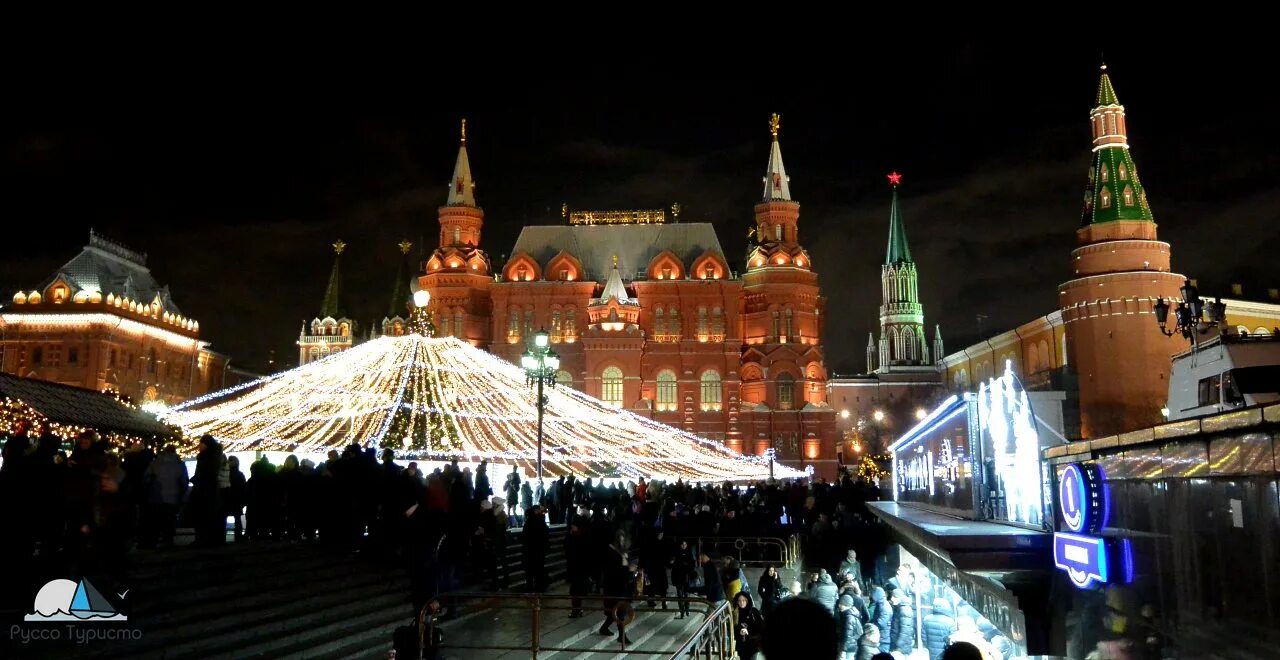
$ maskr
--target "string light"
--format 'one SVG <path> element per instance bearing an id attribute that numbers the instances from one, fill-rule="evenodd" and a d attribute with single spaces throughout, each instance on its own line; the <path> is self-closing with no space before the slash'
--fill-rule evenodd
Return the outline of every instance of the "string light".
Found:
<path id="1" fill-rule="evenodd" d="M 194 399 L 171 409 L 163 418 L 193 436 L 209 434 L 222 440 L 230 452 L 259 450 L 322 453 L 351 444 L 392 448 L 406 459 L 489 461 L 520 465 L 531 472 L 536 460 L 537 408 L 523 371 L 517 366 L 452 337 L 436 338 L 412 334 L 398 337 L 383 337 L 283 373 Z M 551 476 L 569 473 L 599 477 L 639 476 L 694 480 L 744 480 L 769 478 L 768 461 L 759 457 L 745 457 L 723 445 L 611 406 L 567 387 L 548 390 L 544 424 L 544 471 Z M 802 472 L 777 464 L 773 470 L 777 478 L 802 477 Z"/>

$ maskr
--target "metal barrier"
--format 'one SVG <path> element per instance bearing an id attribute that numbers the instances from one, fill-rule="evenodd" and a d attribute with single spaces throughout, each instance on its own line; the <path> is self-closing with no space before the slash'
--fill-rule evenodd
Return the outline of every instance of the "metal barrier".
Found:
<path id="1" fill-rule="evenodd" d="M 668 657 L 673 658 L 681 658 L 729 660 L 734 657 L 732 611 L 728 602 L 722 602 L 708 616 L 706 621 L 675 651 Z"/>
<path id="2" fill-rule="evenodd" d="M 419 613 L 419 640 L 427 658 L 438 657 L 441 650 L 506 651 L 528 651 L 535 660 L 540 653 L 564 652 L 573 653 L 607 653 L 614 652 L 650 656 L 710 658 L 729 660 L 732 656 L 732 622 L 731 611 L 727 602 L 716 604 L 702 598 L 655 596 L 639 596 L 623 598 L 594 595 L 577 597 L 563 594 L 478 593 L 459 592 L 442 595 L 425 606 Z M 531 631 L 528 644 L 489 644 L 449 641 L 448 636 L 436 633 L 443 622 L 438 620 L 438 613 L 447 607 L 457 606 L 461 601 L 475 601 L 474 608 L 486 610 L 526 610 L 530 612 Z M 603 612 L 604 601 L 614 602 L 611 619 L 620 629 L 616 650 L 582 646 L 548 644 L 542 634 L 543 612 L 570 610 L 598 613 Z M 625 632 L 639 612 L 664 611 L 673 615 L 678 613 L 681 602 L 689 605 L 689 612 L 704 616 L 703 624 L 680 646 L 676 656 L 669 650 L 640 650 L 629 647 Z M 581 621 L 589 630 L 596 626 L 585 616 Z M 689 655 L 684 649 L 696 650 L 700 655 Z M 580 607 L 573 608 L 572 600 L 580 600 Z M 663 607 L 647 606 L 649 602 L 661 603 Z M 675 604 L 677 609 L 666 609 L 666 604 Z"/>
<path id="3" fill-rule="evenodd" d="M 761 566 L 773 563 L 781 568 L 793 568 L 799 561 L 800 556 L 798 538 L 794 536 L 786 540 L 775 537 L 682 537 L 682 539 L 695 544 L 697 553 L 722 556 L 734 554 L 739 566 Z M 748 549 L 758 551 L 762 556 L 772 553 L 775 557 L 763 556 L 759 558 L 749 556 Z"/>

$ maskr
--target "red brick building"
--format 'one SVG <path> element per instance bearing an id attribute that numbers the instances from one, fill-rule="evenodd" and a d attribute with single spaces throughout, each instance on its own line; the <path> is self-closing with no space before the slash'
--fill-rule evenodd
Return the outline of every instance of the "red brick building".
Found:
<path id="1" fill-rule="evenodd" d="M 668 223 L 665 211 L 565 212 L 567 224 L 524 227 L 506 263 L 495 269 L 482 246 L 483 211 L 476 202 L 464 131 L 446 206 L 439 208 L 439 246 L 424 265 L 417 285 L 431 293 L 430 309 L 438 334 L 460 337 L 516 363 L 533 333 L 546 328 L 561 359 L 560 382 L 622 407 L 712 439 L 718 439 L 743 452 L 761 454 L 771 448 L 789 465 L 813 465 L 820 474 L 835 474 L 835 415 L 826 402 L 826 369 L 821 348 L 823 301 L 810 257 L 799 241 L 800 206 L 791 196 L 778 140 L 777 115 L 770 124 L 773 137 L 761 201 L 755 207 L 754 238 L 743 273 L 730 264 L 710 223 Z"/>
<path id="2" fill-rule="evenodd" d="M 146 256 L 91 232 L 88 246 L 37 287 L 15 293 L 0 315 L 0 372 L 101 391 L 117 391 L 140 403 L 159 401 L 171 404 L 240 382 L 243 375 L 231 368 L 227 356 L 208 350 L 209 343 L 201 340 L 199 322 L 183 315 L 172 299 L 168 287 L 159 284 L 146 265 Z"/>

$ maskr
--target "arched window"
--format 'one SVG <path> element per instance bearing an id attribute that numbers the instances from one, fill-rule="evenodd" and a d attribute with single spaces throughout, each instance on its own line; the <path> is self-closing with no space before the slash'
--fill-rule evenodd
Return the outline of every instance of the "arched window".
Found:
<path id="1" fill-rule="evenodd" d="M 534 318 L 534 310 L 530 308 L 525 310 L 524 336 L 532 337 L 535 331 Z"/>
<path id="2" fill-rule="evenodd" d="M 777 398 L 779 410 L 790 410 L 794 408 L 795 390 L 795 381 L 794 377 L 786 373 L 778 375 L 777 382 Z"/>
<path id="3" fill-rule="evenodd" d="M 521 313 L 519 309 L 511 307 L 508 312 L 508 339 L 509 343 L 514 343 L 518 342 L 521 336 Z"/>
<path id="4" fill-rule="evenodd" d="M 1105 187 L 1100 190 L 1100 207 L 1105 209 L 1106 208 L 1110 208 L 1111 204 L 1111 194 L 1108 188 Z"/>
<path id="5" fill-rule="evenodd" d="M 775 233 L 775 240 L 780 241 L 782 240 L 782 230 L 783 228 L 781 224 L 774 225 Z"/>
<path id="6" fill-rule="evenodd" d="M 454 245 L 461 244 L 461 231 L 459 227 L 453 227 L 452 241 Z"/>
<path id="7" fill-rule="evenodd" d="M 1105 164 L 1101 164 L 1100 167 L 1100 181 L 1103 183 L 1107 183 L 1109 180 L 1109 170 Z"/>
<path id="8" fill-rule="evenodd" d="M 553 343 L 562 341 L 563 337 L 563 330 L 561 316 L 561 311 L 557 309 L 552 311 L 552 315 L 550 335 L 550 339 Z"/>
<path id="9" fill-rule="evenodd" d="M 1267 328 L 1263 327 L 1256 328 L 1252 334 L 1259 337 L 1269 337 L 1272 333 Z"/>
<path id="10" fill-rule="evenodd" d="M 1241 325 L 1236 328 L 1238 334 L 1242 337 L 1246 337 L 1250 335 L 1248 328 L 1245 326 Z"/>
<path id="11" fill-rule="evenodd" d="M 700 394 L 701 410 L 706 411 L 718 411 L 722 409 L 721 389 L 721 378 L 719 373 L 714 370 L 708 370 L 702 374 L 700 381 Z"/>
<path id="12" fill-rule="evenodd" d="M 667 332 L 666 329 L 666 323 L 664 310 L 660 305 L 655 310 L 654 331 L 655 337 L 657 341 L 665 341 Z"/>
<path id="13" fill-rule="evenodd" d="M 708 315 L 708 309 L 704 306 L 700 306 L 698 309 L 697 324 L 697 334 L 700 341 L 707 341 L 709 332 Z"/>
<path id="14" fill-rule="evenodd" d="M 657 375 L 656 382 L 656 409 L 659 411 L 673 411 L 677 409 L 677 378 L 674 372 L 670 370 L 663 370 Z"/>
<path id="15" fill-rule="evenodd" d="M 560 370 L 556 374 L 555 379 L 557 384 L 563 386 L 571 387 L 573 383 L 572 375 L 568 371 Z"/>
<path id="16" fill-rule="evenodd" d="M 623 407 L 623 373 L 617 366 L 609 366 L 602 373 L 602 381 L 601 400 L 610 405 L 617 407 Z"/>
<path id="17" fill-rule="evenodd" d="M 452 336 L 453 332 L 452 327 L 452 317 L 446 313 L 441 313 L 441 325 L 440 336 Z"/>
<path id="18" fill-rule="evenodd" d="M 156 350 L 153 348 L 149 350 L 149 365 L 148 370 L 150 374 L 154 374 L 157 372 L 157 368 L 158 358 Z"/>
<path id="19" fill-rule="evenodd" d="M 772 337 L 777 338 L 781 336 L 781 325 L 780 316 L 778 311 L 772 311 Z"/>
<path id="20" fill-rule="evenodd" d="M 1124 163 L 1119 164 L 1117 169 L 1118 175 L 1119 180 L 1123 181 L 1128 179 L 1128 172 L 1126 167 Z"/>
<path id="21" fill-rule="evenodd" d="M 339 333 L 342 337 L 346 337 L 350 336 L 350 326 L 346 323 L 342 323 L 339 327 Z"/>
<path id="22" fill-rule="evenodd" d="M 784 312 L 785 321 L 784 328 L 784 334 L 780 340 L 783 344 L 787 341 L 795 339 L 794 328 L 794 321 L 793 310 L 788 307 Z"/>
<path id="23" fill-rule="evenodd" d="M 668 320 L 668 335 L 671 341 L 678 341 L 682 334 L 682 325 L 678 307 L 673 307 L 669 309 Z"/>
<path id="24" fill-rule="evenodd" d="M 713 341 L 723 341 L 726 335 L 724 314 L 722 309 L 718 306 L 713 308 L 712 313 L 712 335 Z"/>
<path id="25" fill-rule="evenodd" d="M 454 314 L 454 336 L 461 338 L 465 337 L 463 321 L 463 313 L 457 310 Z"/>
<path id="26" fill-rule="evenodd" d="M 565 311 L 564 330 L 564 336 L 572 342 L 572 338 L 576 337 L 576 327 L 575 308 L 571 307 Z"/>
<path id="27" fill-rule="evenodd" d="M 1123 202 L 1125 206 L 1132 206 L 1134 203 L 1134 197 L 1132 188 L 1128 184 L 1124 189 L 1122 194 L 1123 198 Z"/>

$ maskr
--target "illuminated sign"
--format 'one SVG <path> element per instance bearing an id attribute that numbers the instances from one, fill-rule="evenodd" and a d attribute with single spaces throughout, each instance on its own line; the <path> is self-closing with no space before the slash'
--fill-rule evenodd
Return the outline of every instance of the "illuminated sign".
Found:
<path id="1" fill-rule="evenodd" d="M 1056 567 L 1066 572 L 1072 583 L 1081 588 L 1087 588 L 1096 582 L 1106 584 L 1114 581 L 1131 582 L 1133 577 L 1133 559 L 1131 542 L 1127 539 L 1111 539 L 1098 536 L 1108 524 L 1110 498 L 1102 469 L 1098 465 L 1073 463 L 1066 466 L 1059 480 L 1059 509 L 1066 531 L 1054 533 L 1054 561 Z"/>

